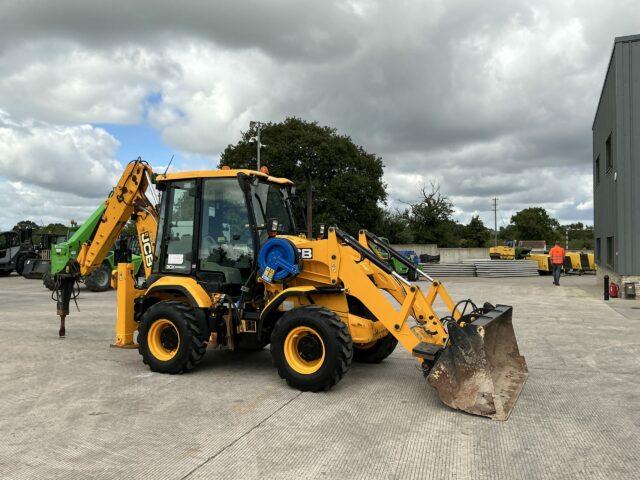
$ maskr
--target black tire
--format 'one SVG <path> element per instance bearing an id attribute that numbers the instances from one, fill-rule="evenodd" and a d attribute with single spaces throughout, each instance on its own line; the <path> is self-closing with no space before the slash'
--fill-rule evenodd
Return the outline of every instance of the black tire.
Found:
<path id="1" fill-rule="evenodd" d="M 46 272 L 43 274 L 42 281 L 43 279 L 43 284 L 48 290 L 53 291 L 55 288 L 55 282 L 54 278 L 50 272 Z"/>
<path id="2" fill-rule="evenodd" d="M 111 287 L 111 274 L 112 270 L 108 265 L 104 264 L 98 268 L 93 271 L 89 276 L 85 277 L 84 283 L 90 291 L 97 292 L 103 292 L 109 290 Z"/>
<path id="3" fill-rule="evenodd" d="M 354 361 L 365 363 L 379 363 L 390 355 L 396 348 L 398 341 L 393 335 L 390 334 L 378 340 L 372 345 L 366 348 L 359 348 L 357 344 L 354 345 Z"/>
<path id="4" fill-rule="evenodd" d="M 416 270 L 410 268 L 407 274 L 407 279 L 414 282 L 417 281 L 419 276 Z"/>
<path id="5" fill-rule="evenodd" d="M 5 276 L 9 276 L 12 272 L 14 270 L 9 269 L 11 270 L 0 270 L 0 277 Z"/>
<path id="6" fill-rule="evenodd" d="M 150 307 L 143 315 L 138 328 L 138 336 L 139 352 L 144 362 L 152 371 L 171 374 L 179 374 L 192 370 L 202 358 L 206 351 L 208 332 L 201 332 L 197 324 L 193 307 L 177 301 L 161 301 Z M 157 321 L 167 321 L 171 323 L 171 327 L 178 335 L 174 354 L 172 358 L 165 360 L 158 358 L 153 352 L 153 341 L 150 337 L 156 330 L 151 328 Z"/>
<path id="7" fill-rule="evenodd" d="M 282 315 L 276 324 L 272 333 L 270 349 L 274 364 L 280 377 L 286 380 L 287 384 L 302 391 L 325 391 L 337 384 L 348 370 L 352 362 L 353 356 L 353 343 L 347 327 L 336 313 L 317 305 L 310 305 L 292 309 Z M 289 361 L 285 352 L 285 343 L 290 345 L 296 337 L 310 344 L 311 352 L 299 353 L 297 342 L 296 350 L 298 355 L 306 355 L 313 362 L 319 362 L 317 370 L 310 373 L 303 373 L 295 369 Z M 294 330 L 300 330 L 301 328 L 309 331 L 298 336 L 290 337 Z M 324 353 L 324 360 L 320 355 L 318 349 Z"/>
<path id="8" fill-rule="evenodd" d="M 24 264 L 28 257 L 27 255 L 19 255 L 16 261 L 15 271 L 16 271 L 18 275 L 22 275 L 22 273 L 24 269 Z"/>

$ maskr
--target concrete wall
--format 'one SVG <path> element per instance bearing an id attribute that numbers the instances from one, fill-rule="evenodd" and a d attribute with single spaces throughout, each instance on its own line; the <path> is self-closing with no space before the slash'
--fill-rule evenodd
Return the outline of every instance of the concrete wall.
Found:
<path id="1" fill-rule="evenodd" d="M 489 248 L 439 248 L 438 252 L 441 256 L 440 261 L 443 263 L 461 263 L 465 260 L 474 259 L 489 259 Z"/>
<path id="2" fill-rule="evenodd" d="M 472 259 L 489 259 L 489 248 L 438 248 L 438 246 L 434 244 L 398 244 L 396 245 L 392 245 L 395 250 L 413 250 L 419 255 L 423 254 L 436 255 L 441 255 L 440 261 L 443 263 L 461 263 L 465 260 Z"/>
<path id="3" fill-rule="evenodd" d="M 415 251 L 419 255 L 423 254 L 436 255 L 438 252 L 438 248 L 436 244 L 396 244 L 391 246 L 397 250 L 411 250 Z"/>

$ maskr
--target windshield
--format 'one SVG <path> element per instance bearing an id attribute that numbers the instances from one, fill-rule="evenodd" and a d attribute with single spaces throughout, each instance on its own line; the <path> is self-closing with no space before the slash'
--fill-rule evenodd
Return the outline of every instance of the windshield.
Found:
<path id="1" fill-rule="evenodd" d="M 295 226 L 292 219 L 289 206 L 287 189 L 283 186 L 278 185 L 261 181 L 257 181 L 252 186 L 252 200 L 256 221 L 258 226 L 265 225 L 270 220 L 276 218 L 279 223 L 279 233 L 295 235 Z M 266 240 L 266 231 L 261 230 L 261 241 Z"/>
<path id="2" fill-rule="evenodd" d="M 254 252 L 249 215 L 246 205 L 244 194 L 240 187 L 236 178 L 206 179 L 203 185 L 200 231 L 200 247 L 199 256 L 200 270 L 205 271 L 216 272 L 224 274 L 226 283 L 243 284 L 250 275 Z"/>

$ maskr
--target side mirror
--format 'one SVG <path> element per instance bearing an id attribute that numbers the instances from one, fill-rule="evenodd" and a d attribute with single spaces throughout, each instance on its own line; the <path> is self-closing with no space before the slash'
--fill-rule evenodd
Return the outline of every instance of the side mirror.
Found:
<path id="1" fill-rule="evenodd" d="M 318 226 L 316 235 L 316 239 L 320 240 L 322 239 L 326 239 L 328 236 L 328 229 L 326 224 L 322 223 L 321 222 Z"/>
<path id="2" fill-rule="evenodd" d="M 273 218 L 268 221 L 267 231 L 269 237 L 273 237 L 277 235 L 279 230 L 280 226 L 279 222 L 277 218 Z"/>

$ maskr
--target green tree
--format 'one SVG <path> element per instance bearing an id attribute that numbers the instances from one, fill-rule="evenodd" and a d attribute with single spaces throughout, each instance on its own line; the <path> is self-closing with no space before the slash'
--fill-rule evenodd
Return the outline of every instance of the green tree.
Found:
<path id="1" fill-rule="evenodd" d="M 387 238 L 391 244 L 404 244 L 413 243 L 414 239 L 412 232 L 409 225 L 409 214 L 408 209 L 402 212 L 398 211 L 390 211 L 387 210 L 383 211 L 381 224 L 376 233 L 380 236 Z"/>
<path id="2" fill-rule="evenodd" d="M 595 241 L 594 240 L 594 233 L 593 226 L 585 226 L 581 221 L 566 225 L 561 225 L 556 231 L 556 237 L 561 240 L 563 246 L 567 235 L 569 242 L 569 248 L 573 250 L 579 250 L 584 249 L 593 250 Z"/>
<path id="3" fill-rule="evenodd" d="M 24 221 L 19 221 L 12 229 L 12 230 L 17 232 L 18 231 L 30 228 L 34 230 L 38 228 L 38 225 L 34 222 L 30 220 L 22 220 Z"/>
<path id="4" fill-rule="evenodd" d="M 39 231 L 41 233 L 53 234 L 58 235 L 62 235 L 66 234 L 69 229 L 70 228 L 61 223 L 51 223 L 46 226 L 42 227 Z"/>
<path id="5" fill-rule="evenodd" d="M 453 205 L 449 198 L 441 193 L 438 184 L 431 184 L 431 188 L 422 187 L 422 200 L 417 203 L 410 204 L 409 215 L 409 226 L 413 235 L 414 239 L 417 243 L 430 243 L 437 244 L 441 246 L 458 246 L 458 238 L 456 230 L 456 222 L 452 220 L 453 209 Z"/>
<path id="6" fill-rule="evenodd" d="M 546 209 L 539 207 L 529 207 L 518 212 L 511 217 L 511 223 L 514 225 L 518 240 L 545 240 L 548 244 L 554 241 L 557 234 L 557 230 L 560 226 L 558 221 L 554 218 L 550 217 Z"/>
<path id="7" fill-rule="evenodd" d="M 460 245 L 464 247 L 484 247 L 488 246 L 490 238 L 490 231 L 483 223 L 479 216 L 475 215 L 471 219 L 467 225 L 462 227 L 461 232 L 461 239 Z"/>
<path id="8" fill-rule="evenodd" d="M 287 118 L 282 122 L 264 124 L 261 128 L 261 140 L 266 146 L 261 154 L 261 163 L 269 167 L 270 175 L 289 178 L 294 181 L 302 198 L 306 198 L 310 187 L 313 194 L 313 223 L 335 224 L 354 234 L 362 227 L 376 232 L 384 215 L 380 205 L 386 201 L 385 185 L 382 180 L 383 164 L 379 156 L 365 151 L 363 147 L 354 144 L 350 137 L 338 134 L 336 129 L 295 118 Z M 232 168 L 256 168 L 256 146 L 251 140 L 258 132 L 250 128 L 235 145 L 229 145 L 221 155 L 220 167 L 226 165 Z"/>

